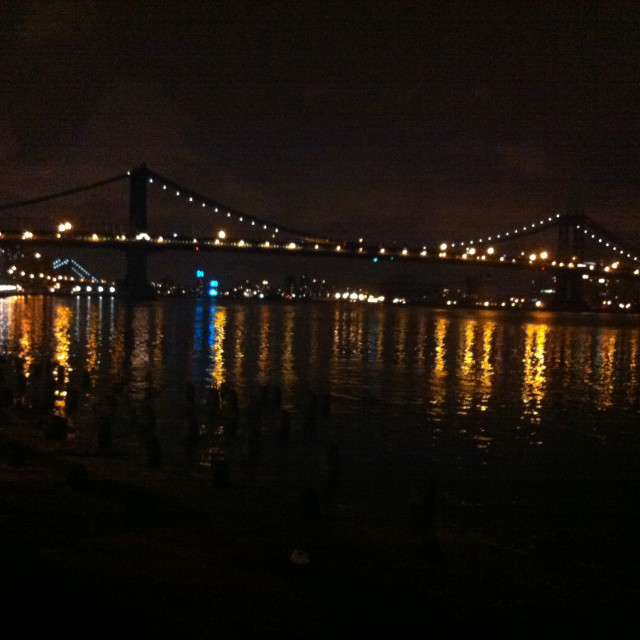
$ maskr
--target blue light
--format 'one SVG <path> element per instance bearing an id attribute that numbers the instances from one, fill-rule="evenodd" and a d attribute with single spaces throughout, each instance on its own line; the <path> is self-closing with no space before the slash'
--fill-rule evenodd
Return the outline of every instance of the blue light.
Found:
<path id="1" fill-rule="evenodd" d="M 378 258 L 376 257 L 374 257 L 373 260 L 374 263 L 378 261 Z"/>
<path id="2" fill-rule="evenodd" d="M 218 281 L 216 280 L 211 280 L 209 283 L 210 288 L 215 289 L 218 287 Z"/>
<path id="3" fill-rule="evenodd" d="M 196 277 L 199 278 L 203 278 L 204 276 L 204 271 L 202 270 L 197 270 L 196 273 Z"/>
<path id="4" fill-rule="evenodd" d="M 216 297 L 218 294 L 218 290 L 213 288 L 209 290 L 209 296 L 212 297 Z"/>

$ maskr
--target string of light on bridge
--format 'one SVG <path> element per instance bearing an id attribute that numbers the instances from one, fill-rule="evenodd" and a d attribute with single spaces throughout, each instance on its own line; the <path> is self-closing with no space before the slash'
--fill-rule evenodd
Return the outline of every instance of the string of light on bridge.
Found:
<path id="1" fill-rule="evenodd" d="M 457 247 L 465 252 L 463 257 L 469 255 L 473 256 L 476 252 L 472 247 L 486 243 L 508 240 L 541 231 L 544 227 L 555 226 L 563 215 L 558 213 L 553 216 L 515 228 L 509 231 L 499 233 L 485 237 L 481 237 L 464 241 L 450 242 L 441 242 L 439 249 L 441 254 Z M 612 252 L 635 262 L 640 261 L 639 257 L 631 252 L 618 246 L 606 237 L 601 235 L 584 225 L 576 224 L 576 229 L 580 230 L 592 240 Z M 493 248 L 489 247 L 488 252 L 493 254 Z M 612 268 L 617 268 L 617 263 L 613 263 Z M 640 270 L 635 270 L 636 275 L 640 274 Z M 561 262 L 558 266 L 564 266 Z M 605 271 L 610 269 L 606 266 Z M 553 266 L 557 264 L 552 261 Z"/>
<path id="2" fill-rule="evenodd" d="M 259 247 L 279 249 L 316 249 L 322 252 L 333 251 L 349 254 L 356 253 L 372 257 L 375 262 L 379 258 L 428 257 L 456 258 L 476 260 L 520 262 L 527 259 L 524 252 L 518 257 L 504 255 L 491 245 L 509 241 L 542 231 L 546 228 L 559 225 L 563 216 L 559 213 L 509 230 L 484 237 L 473 238 L 466 241 L 442 242 L 439 247 L 429 248 L 425 245 L 419 248 L 397 248 L 396 243 L 390 243 L 386 248 L 380 244 L 366 245 L 361 237 L 356 241 L 345 241 L 295 229 L 233 209 L 184 187 L 175 182 L 144 168 L 145 181 L 194 205 L 205 209 L 232 222 L 242 224 L 257 230 L 268 231 L 272 238 L 281 237 L 276 243 L 261 242 Z M 636 262 L 640 261 L 639 257 L 597 230 L 593 223 L 582 225 L 575 223 L 574 228 L 581 231 L 591 240 L 613 253 Z M 133 172 L 129 171 L 119 176 L 88 186 L 18 203 L 10 203 L 7 207 L 29 204 L 99 186 L 127 176 L 131 176 Z M 579 266 L 576 257 L 565 263 L 553 261 L 547 251 L 529 255 L 529 263 L 541 259 L 552 266 L 567 267 Z M 248 239 L 232 241 L 221 232 L 215 244 L 227 244 L 239 247 L 254 247 L 254 242 Z M 282 232 L 296 237 L 297 242 L 287 241 L 282 236 Z M 134 240 L 151 240 L 147 233 L 141 233 Z M 605 272 L 617 268 L 619 263 L 614 263 L 609 267 L 604 267 Z M 32 237 L 32 232 L 24 231 L 23 239 Z M 96 233 L 90 239 L 96 241 L 101 239 Z M 636 269 L 635 274 L 640 275 L 640 269 Z M 117 240 L 125 241 L 124 235 Z M 197 244 L 198 240 L 194 237 L 193 242 Z M 485 249 L 479 252 L 481 246 Z"/>
<path id="3" fill-rule="evenodd" d="M 273 239 L 283 232 L 288 233 L 315 242 L 323 244 L 329 244 L 337 241 L 302 231 L 264 219 L 244 213 L 215 201 L 192 190 L 183 187 L 153 172 L 148 171 L 148 183 L 158 187 L 162 190 L 172 194 L 178 198 L 185 199 L 196 206 L 210 210 L 214 214 L 218 214 L 232 222 L 238 222 L 248 226 L 270 232 Z"/>
<path id="4" fill-rule="evenodd" d="M 274 234 L 279 233 L 279 227 L 269 225 L 269 224 L 246 215 L 235 212 L 215 204 L 200 196 L 192 195 L 190 192 L 178 189 L 173 190 L 166 184 L 162 184 L 161 189 L 173 191 L 175 197 L 182 197 L 193 203 L 195 198 L 195 204 L 204 208 L 208 206 L 213 209 L 213 213 L 221 213 L 228 218 L 234 219 L 235 221 L 248 223 L 252 226 L 261 225 L 264 230 L 272 230 Z M 149 177 L 148 182 L 154 185 L 154 177 Z"/>
<path id="5" fill-rule="evenodd" d="M 501 240 L 512 239 L 518 235 L 522 236 L 523 234 L 536 232 L 552 223 L 554 225 L 561 216 L 558 212 L 555 216 L 551 216 L 546 219 L 540 219 L 539 222 L 535 222 L 515 228 L 512 230 L 491 235 L 484 238 L 471 239 L 464 242 L 443 242 L 440 246 L 444 245 L 448 248 L 463 247 L 472 246 L 476 244 L 482 244 L 486 242 L 494 242 Z"/>
<path id="6" fill-rule="evenodd" d="M 233 222 L 270 232 L 272 239 L 283 231 L 299 237 L 305 242 L 316 243 L 316 248 L 326 249 L 328 245 L 333 245 L 335 250 L 339 252 L 348 246 L 358 246 L 357 252 L 371 253 L 371 247 L 365 247 L 362 237 L 357 242 L 340 240 L 290 228 L 268 220 L 249 215 L 215 201 L 182 186 L 154 172 L 147 171 L 147 182 L 201 208 L 205 208 Z M 477 252 L 473 247 L 510 240 L 539 232 L 552 226 L 556 226 L 563 214 L 556 214 L 512 229 L 487 236 L 470 239 L 466 241 L 444 242 L 440 244 L 439 249 L 428 249 L 426 244 L 419 248 L 404 248 L 398 252 L 400 256 L 418 255 L 426 257 L 435 253 L 441 255 L 452 248 L 462 250 L 462 258 L 473 257 Z M 640 260 L 638 256 L 618 247 L 607 238 L 592 232 L 586 228 L 582 228 L 584 234 L 590 234 L 590 238 L 611 251 L 636 262 Z M 381 256 L 388 255 L 392 252 L 379 245 L 377 251 Z M 493 247 L 488 247 L 487 254 L 491 257 L 494 253 Z M 288 248 L 295 249 L 298 245 L 290 241 Z M 245 240 L 238 240 L 238 246 L 246 245 Z M 485 256 L 476 255 L 476 259 L 486 259 Z M 576 229 L 580 229 L 582 225 L 576 224 Z M 269 243 L 265 242 L 264 246 L 268 249 Z"/>
<path id="7" fill-rule="evenodd" d="M 149 183 L 171 193 L 176 197 L 183 199 L 200 207 L 211 209 L 214 214 L 219 214 L 231 221 L 241 223 L 270 232 L 273 239 L 281 230 L 281 225 L 243 213 L 223 205 L 195 192 L 180 186 L 155 174 L 150 174 L 148 178 Z M 506 231 L 463 241 L 440 243 L 440 253 L 457 247 L 462 249 L 499 241 L 510 240 L 540 231 L 547 227 L 556 225 L 562 214 L 558 213 L 553 216 L 526 224 Z M 604 237 L 591 233 L 590 238 L 603 245 L 615 253 L 637 262 L 639 258 L 614 245 Z M 399 255 L 419 254 L 426 257 L 429 252 L 426 245 L 418 249 L 403 248 Z M 323 244 L 334 243 L 336 251 L 340 251 L 346 243 L 322 237 L 319 241 Z M 312 234 L 286 228 L 284 230 L 309 239 Z M 383 256 L 387 251 L 384 247 L 380 247 L 379 252 Z M 584 234 L 590 234 L 589 229 L 583 228 Z M 290 243 L 291 248 L 295 248 L 296 244 Z M 575 226 L 580 230 L 580 224 Z M 363 243 L 361 238 L 358 243 Z M 471 251 L 471 256 L 476 252 Z M 318 241 L 317 237 L 312 241 Z"/>
<path id="8" fill-rule="evenodd" d="M 610 242 L 605 238 L 601 236 L 596 235 L 596 233 L 590 233 L 589 229 L 585 227 L 582 230 L 585 235 L 590 235 L 590 239 L 597 241 L 600 244 L 604 243 L 605 248 L 608 248 L 611 252 L 616 253 L 622 256 L 632 260 L 638 262 L 640 259 L 637 255 L 633 255 L 629 252 L 624 249 L 618 247 L 614 244 Z M 581 225 L 577 224 L 575 228 L 580 229 Z"/>

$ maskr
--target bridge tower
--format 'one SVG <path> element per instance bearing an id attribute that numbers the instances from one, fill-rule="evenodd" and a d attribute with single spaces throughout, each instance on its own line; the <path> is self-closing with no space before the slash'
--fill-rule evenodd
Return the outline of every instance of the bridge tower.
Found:
<path id="1" fill-rule="evenodd" d="M 154 297 L 155 291 L 148 281 L 147 264 L 147 255 L 148 251 L 144 244 L 137 244 L 126 249 L 126 269 L 125 278 L 120 287 L 123 294 L 128 297 L 139 299 L 148 299 Z M 133 237 L 147 230 L 147 188 L 149 173 L 144 164 L 130 172 L 129 228 L 129 236 Z"/>
<path id="2" fill-rule="evenodd" d="M 560 217 L 558 223 L 558 262 L 564 262 L 564 264 L 583 262 L 585 256 L 584 225 L 586 217 L 582 212 L 566 213 Z M 584 289 L 581 270 L 565 268 L 558 271 L 556 275 L 556 289 L 554 304 L 558 309 L 575 310 L 583 310 L 587 308 L 584 295 Z"/>

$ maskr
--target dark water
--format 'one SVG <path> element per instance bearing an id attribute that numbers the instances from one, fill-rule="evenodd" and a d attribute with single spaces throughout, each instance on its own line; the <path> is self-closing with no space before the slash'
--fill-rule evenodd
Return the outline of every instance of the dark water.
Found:
<path id="1" fill-rule="evenodd" d="M 98 418 L 108 405 L 116 411 L 113 436 L 115 448 L 145 456 L 140 418 L 150 409 L 167 464 L 182 464 L 186 432 L 185 387 L 193 384 L 200 448 L 191 463 L 206 470 L 215 458 L 228 452 L 227 426 L 209 418 L 206 404 L 210 389 L 230 388 L 237 392 L 240 434 L 244 431 L 250 406 L 260 388 L 281 389 L 282 407 L 290 413 L 292 438 L 305 432 L 305 410 L 311 398 L 330 398 L 330 417 L 323 417 L 317 434 L 339 443 L 349 465 L 370 470 L 370 478 L 393 472 L 426 473 L 454 494 L 459 505 L 493 505 L 509 515 L 509 527 L 548 523 L 599 532 L 593 547 L 617 550 L 637 538 L 638 500 L 640 317 L 631 315 L 520 313 L 384 307 L 360 304 L 215 304 L 208 301 L 166 300 L 134 305 L 108 298 L 29 298 L 0 298 L 0 352 L 22 363 L 27 377 L 25 404 L 37 407 L 46 386 L 42 363 L 55 362 L 52 380 L 56 412 L 67 417 L 72 428 L 70 438 L 89 449 L 95 448 L 99 431 Z M 264 428 L 276 431 L 280 424 L 275 420 Z"/>
<path id="2" fill-rule="evenodd" d="M 326 442 L 338 443 L 345 469 L 352 476 L 339 499 L 353 514 L 389 513 L 403 508 L 416 483 L 435 480 L 442 517 L 520 548 L 541 550 L 554 562 L 568 562 L 573 566 L 612 569 L 614 589 L 637 590 L 640 565 L 639 418 L 640 317 L 633 315 L 522 313 L 379 307 L 361 304 L 215 304 L 208 301 L 166 300 L 134 305 L 108 298 L 0 298 L 0 350 L 5 384 L 15 362 L 22 363 L 26 376 L 25 405 L 37 408 L 48 380 L 52 380 L 55 412 L 68 418 L 71 440 L 91 452 L 99 443 L 99 415 L 114 410 L 113 447 L 133 460 L 149 461 L 148 436 L 151 431 L 158 437 L 166 468 L 209 472 L 217 457 L 232 455 L 227 421 L 212 418 L 206 404 L 211 389 L 230 388 L 237 394 L 243 459 L 247 459 L 248 414 L 258 391 L 280 389 L 283 409 L 290 413 L 292 441 L 306 442 L 306 413 L 311 398 L 330 399 L 330 412 L 315 425 L 316 457 L 281 457 L 274 443 L 281 424 L 278 417 L 262 423 L 264 451 L 279 461 L 279 473 L 293 464 L 327 467 Z M 199 443 L 196 453 L 184 448 L 192 414 L 185 410 L 185 387 L 193 385 Z M 49 379 L 42 363 L 56 364 Z M 150 413 L 156 418 L 152 430 L 144 419 Z"/>
<path id="3" fill-rule="evenodd" d="M 434 434 L 473 441 L 478 449 L 499 448 L 517 441 L 521 447 L 543 447 L 562 430 L 572 430 L 587 438 L 636 443 L 640 405 L 640 320 L 637 316 L 432 310 L 423 308 L 391 308 L 353 304 L 218 304 L 188 300 L 169 300 L 133 305 L 109 298 L 31 298 L 0 299 L 0 352 L 21 357 L 28 375 L 40 361 L 52 361 L 61 366 L 56 380 L 57 410 L 64 413 L 66 392 L 81 388 L 85 400 L 100 401 L 116 385 L 135 407 L 151 394 L 162 429 L 170 431 L 186 382 L 193 382 L 198 404 L 206 401 L 208 388 L 229 384 L 237 391 L 241 408 L 260 385 L 276 384 L 281 388 L 283 404 L 295 416 L 311 393 L 330 394 L 333 420 L 348 425 L 366 416 L 382 424 L 395 445 L 415 452 L 416 437 L 423 443 L 428 432 L 432 446 Z"/>

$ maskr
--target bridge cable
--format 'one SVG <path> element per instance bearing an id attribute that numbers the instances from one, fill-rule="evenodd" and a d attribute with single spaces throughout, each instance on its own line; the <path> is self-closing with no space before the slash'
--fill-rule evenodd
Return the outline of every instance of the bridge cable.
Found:
<path id="1" fill-rule="evenodd" d="M 151 178 L 157 180 L 167 186 L 180 191 L 184 196 L 189 195 L 205 203 L 209 206 L 218 208 L 231 213 L 237 217 L 242 217 L 246 219 L 271 228 L 277 228 L 277 230 L 311 241 L 328 244 L 340 243 L 341 241 L 317 234 L 304 231 L 291 227 L 274 223 L 268 220 L 247 214 L 204 196 L 196 192 L 182 186 L 174 181 L 170 180 L 155 172 L 148 170 L 147 175 Z"/>
<path id="2" fill-rule="evenodd" d="M 585 217 L 585 227 L 596 233 L 600 234 L 603 237 L 611 242 L 616 244 L 618 248 L 623 248 L 623 250 L 637 255 L 640 252 L 638 248 L 633 246 L 627 241 L 621 239 L 620 236 L 617 236 L 601 225 L 597 223 L 589 217 Z"/>
<path id="3" fill-rule="evenodd" d="M 104 180 L 87 185 L 39 197 L 26 200 L 12 202 L 0 206 L 0 211 L 18 207 L 32 205 L 58 198 L 75 194 L 84 191 L 99 187 L 128 177 L 127 173 L 123 173 Z"/>

